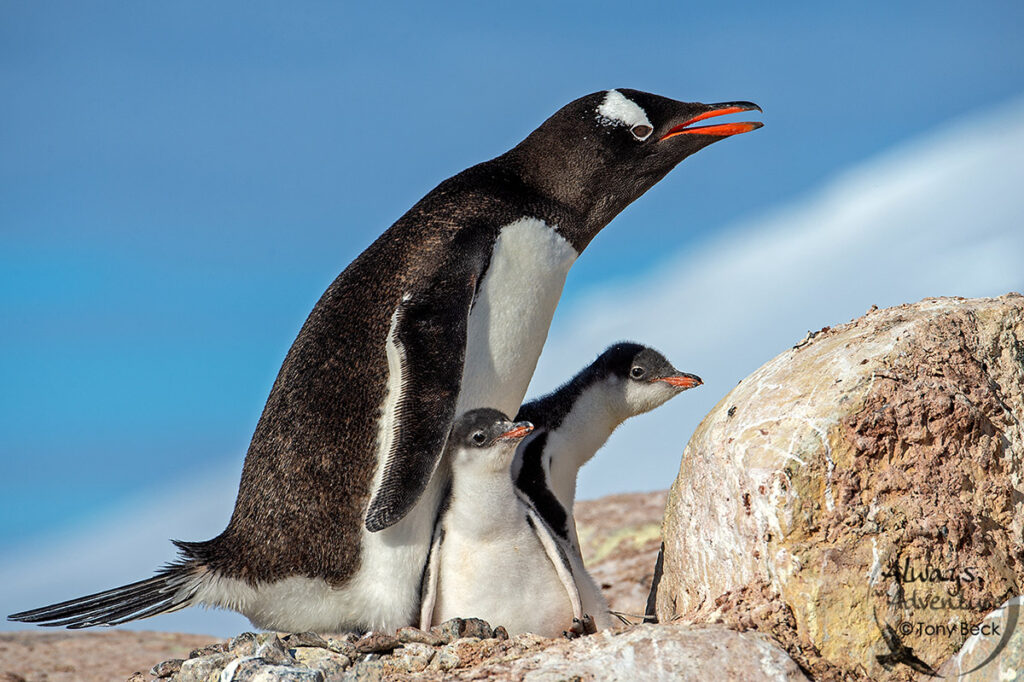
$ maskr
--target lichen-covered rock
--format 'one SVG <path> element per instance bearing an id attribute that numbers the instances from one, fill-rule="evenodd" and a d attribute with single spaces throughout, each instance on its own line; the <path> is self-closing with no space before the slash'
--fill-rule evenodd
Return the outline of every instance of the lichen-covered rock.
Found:
<path id="1" fill-rule="evenodd" d="M 256 647 L 255 656 L 274 664 L 283 665 L 289 665 L 295 662 L 284 642 L 278 636 L 274 635 L 267 638 Z"/>
<path id="2" fill-rule="evenodd" d="M 313 669 L 321 671 L 326 679 L 330 680 L 338 678 L 352 663 L 351 659 L 344 655 L 319 647 L 302 647 L 294 649 L 294 657 L 297 664 Z"/>
<path id="3" fill-rule="evenodd" d="M 169 659 L 171 660 L 164 661 L 153 666 L 150 671 L 151 675 L 159 679 L 160 678 L 170 677 L 180 671 L 184 659 Z"/>
<path id="4" fill-rule="evenodd" d="M 290 649 L 294 649 L 300 647 L 306 647 L 329 648 L 328 641 L 316 633 L 308 632 L 298 633 L 288 634 L 281 638 L 285 646 Z"/>
<path id="5" fill-rule="evenodd" d="M 173 675 L 174 682 L 206 682 L 212 675 L 217 674 L 232 660 L 231 655 L 226 653 L 215 653 L 210 655 L 191 658 L 182 662 L 179 671 Z"/>
<path id="6" fill-rule="evenodd" d="M 260 635 L 250 632 L 244 632 L 228 640 L 227 645 L 227 651 L 238 657 L 243 656 L 251 656 L 261 640 L 258 638 L 263 637 L 265 642 L 265 635 Z"/>
<path id="7" fill-rule="evenodd" d="M 396 633 L 399 642 L 404 644 L 409 643 L 416 643 L 427 644 L 433 646 L 437 646 L 444 643 L 441 637 L 435 634 L 420 629 L 415 627 L 404 627 L 399 629 Z"/>
<path id="8" fill-rule="evenodd" d="M 1011 294 L 995 299 L 927 299 L 917 304 L 874 311 L 846 325 L 825 329 L 765 364 L 731 391 L 703 420 L 684 451 L 680 473 L 670 492 L 663 529 L 664 566 L 655 601 L 659 620 L 719 621 L 772 634 L 817 677 L 834 680 L 845 676 L 910 679 L 913 656 L 927 668 L 951 657 L 965 640 L 959 633 L 938 635 L 937 626 L 971 627 L 1024 585 L 1024 296 Z M 882 637 L 887 625 L 899 634 L 890 644 Z"/>
<path id="9" fill-rule="evenodd" d="M 279 665 L 270 663 L 264 659 L 257 657 L 245 657 L 234 660 L 225 667 L 219 678 L 219 682 L 325 682 L 325 677 L 321 671 L 299 666 Z"/>

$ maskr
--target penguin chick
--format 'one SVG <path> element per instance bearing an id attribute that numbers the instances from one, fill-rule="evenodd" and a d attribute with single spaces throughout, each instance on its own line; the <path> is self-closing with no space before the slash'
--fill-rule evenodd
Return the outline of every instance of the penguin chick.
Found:
<path id="1" fill-rule="evenodd" d="M 631 417 L 650 411 L 686 390 L 703 384 L 699 376 L 678 371 L 659 351 L 635 343 L 618 343 L 608 348 L 594 362 L 557 390 L 521 406 L 517 420 L 528 420 L 536 426 L 534 432 L 520 444 L 513 469 L 515 484 L 530 500 L 563 547 L 577 575 L 583 610 L 593 616 L 598 628 L 608 627 L 612 622 L 607 605 L 596 583 L 583 566 L 573 511 L 578 470 L 591 459 L 620 424 Z"/>
<path id="2" fill-rule="evenodd" d="M 549 637 L 558 636 L 584 618 L 572 566 L 547 525 L 525 497 L 514 486 L 509 472 L 519 441 L 534 429 L 529 422 L 510 420 L 496 409 L 474 409 L 455 421 L 445 456 L 451 460 L 452 474 L 450 496 L 437 524 L 425 575 L 420 625 L 424 629 L 454 617 L 479 617 L 494 625 L 503 625 L 510 634 L 529 632 Z"/>

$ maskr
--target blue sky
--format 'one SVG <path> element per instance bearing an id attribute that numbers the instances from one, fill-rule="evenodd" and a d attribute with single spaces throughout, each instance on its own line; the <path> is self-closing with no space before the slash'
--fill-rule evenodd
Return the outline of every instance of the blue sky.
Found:
<path id="1" fill-rule="evenodd" d="M 1023 7 L 1018 3 L 911 3 L 809 8 L 803 3 L 628 7 L 619 3 L 453 3 L 379 7 L 333 3 L 0 3 L 0 11 L 0 290 L 0 458 L 0 554 L 41 535 L 85 523 L 129 496 L 172 485 L 241 459 L 284 354 L 321 291 L 356 254 L 441 179 L 512 146 L 562 104 L 589 91 L 628 86 L 691 101 L 754 100 L 764 108 L 765 129 L 715 146 L 690 159 L 604 231 L 570 273 L 563 308 L 599 287 L 625 284 L 735 225 L 814 189 L 827 178 L 914 136 L 1024 94 Z"/>

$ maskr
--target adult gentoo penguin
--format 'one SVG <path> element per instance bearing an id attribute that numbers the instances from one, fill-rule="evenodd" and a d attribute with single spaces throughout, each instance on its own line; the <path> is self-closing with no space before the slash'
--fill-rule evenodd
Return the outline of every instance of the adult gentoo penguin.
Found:
<path id="1" fill-rule="evenodd" d="M 452 469 L 451 491 L 438 522 L 425 575 L 420 623 L 422 629 L 455 617 L 479 617 L 494 625 L 503 625 L 511 635 L 526 632 L 552 637 L 569 630 L 584 617 L 572 565 L 539 514 L 513 484 L 509 471 L 520 439 L 533 430 L 530 422 L 513 422 L 496 409 L 484 408 L 471 411 L 457 419 L 452 429 L 447 451 Z"/>
<path id="2" fill-rule="evenodd" d="M 515 418 L 534 423 L 535 431 L 519 445 L 513 471 L 516 487 L 530 500 L 572 562 L 584 611 L 592 617 L 598 629 L 612 625 L 610 613 L 599 587 L 584 567 L 573 513 L 578 472 L 605 443 L 615 429 L 627 419 L 652 410 L 686 390 L 703 384 L 699 376 L 679 371 L 658 351 L 640 344 L 624 342 L 613 345 L 568 382 L 553 392 L 523 405 Z"/>
<path id="3" fill-rule="evenodd" d="M 595 236 L 616 215 L 689 155 L 716 141 L 760 127 L 760 123 L 693 124 L 715 116 L 760 109 L 750 102 L 710 104 L 682 102 L 633 90 L 611 90 L 585 96 L 563 107 L 513 149 L 444 181 L 407 212 L 339 275 L 314 307 L 285 359 L 249 446 L 233 516 L 224 532 L 206 542 L 177 542 L 182 557 L 149 579 L 104 592 L 10 616 L 13 620 L 74 627 L 119 623 L 197 604 L 229 608 L 246 615 L 257 627 L 288 631 L 391 629 L 416 620 L 420 581 L 448 468 L 439 462 L 455 415 L 489 405 L 510 414 L 517 410 L 533 372 L 569 267 Z"/>

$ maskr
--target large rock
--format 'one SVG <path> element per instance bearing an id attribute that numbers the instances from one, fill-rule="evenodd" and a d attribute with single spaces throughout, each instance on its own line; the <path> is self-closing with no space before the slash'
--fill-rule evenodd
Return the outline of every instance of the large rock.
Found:
<path id="1" fill-rule="evenodd" d="M 664 527 L 664 571 L 655 598 L 660 621 L 720 621 L 742 629 L 755 628 L 773 635 L 814 677 L 910 678 L 912 658 L 934 667 L 956 652 L 966 637 L 960 629 L 971 627 L 1024 585 L 1022 530 L 1024 495 L 1024 296 L 1011 294 L 995 299 L 927 299 L 919 303 L 874 311 L 848 324 L 822 330 L 765 364 L 731 391 L 703 420 L 684 451 L 680 473 L 670 492 Z M 879 663 L 878 656 L 893 667 L 890 673 Z M 883 638 L 888 625 L 896 637 Z"/>

